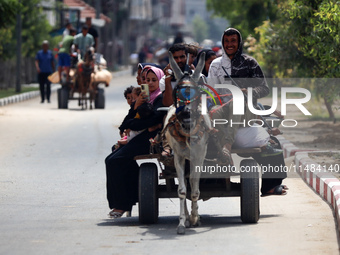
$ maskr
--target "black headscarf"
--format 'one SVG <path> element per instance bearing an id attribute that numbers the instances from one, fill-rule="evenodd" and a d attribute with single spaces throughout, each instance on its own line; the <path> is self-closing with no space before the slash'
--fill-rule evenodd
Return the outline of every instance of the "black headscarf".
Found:
<path id="1" fill-rule="evenodd" d="M 142 69 L 146 66 L 148 65 L 162 69 L 159 65 L 152 63 L 138 63 L 137 68 L 141 68 Z"/>
<path id="2" fill-rule="evenodd" d="M 202 53 L 204 52 L 206 53 L 205 57 L 205 61 L 206 61 L 212 56 L 216 56 L 216 54 L 213 50 L 209 49 L 205 49 L 201 50 L 197 56 L 196 60 L 197 58 L 197 62 L 198 61 Z M 205 65 L 204 66 L 204 67 L 202 71 L 202 75 L 203 73 L 207 78 L 208 74 L 208 71 L 210 70 L 206 70 Z"/>

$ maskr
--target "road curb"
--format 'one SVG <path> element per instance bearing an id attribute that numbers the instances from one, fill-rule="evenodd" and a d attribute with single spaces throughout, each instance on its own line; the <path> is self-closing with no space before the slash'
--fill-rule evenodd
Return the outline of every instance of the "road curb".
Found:
<path id="1" fill-rule="evenodd" d="M 34 98 L 40 96 L 40 92 L 38 89 L 37 91 L 33 91 L 19 94 L 8 97 L 2 98 L 0 100 L 0 107 L 15 103 L 17 103 Z M 120 77 L 126 75 L 131 74 L 131 69 L 126 69 L 128 70 L 124 70 L 115 72 L 111 72 L 113 77 Z M 60 84 L 52 84 L 51 87 L 51 93 L 53 93 L 57 91 L 61 86 Z"/>
<path id="2" fill-rule="evenodd" d="M 11 96 L 0 99 L 0 107 L 15 103 L 17 103 L 34 98 L 40 96 L 40 91 L 38 90 L 34 91 L 32 91 Z M 52 84 L 51 87 L 51 93 L 54 93 L 61 86 L 58 84 Z"/>
<path id="3" fill-rule="evenodd" d="M 325 200 L 328 202 L 333 209 L 335 214 L 338 227 L 338 231 L 340 232 L 340 182 L 338 178 L 334 177 L 331 173 L 326 170 L 323 170 L 322 166 L 311 159 L 308 154 L 310 152 L 297 152 L 295 156 L 295 163 L 297 167 L 298 172 L 305 182 L 318 194 Z M 316 152 L 327 152 L 325 151 L 313 151 Z"/>
<path id="4" fill-rule="evenodd" d="M 324 170 L 322 166 L 311 159 L 308 154 L 312 152 L 316 153 L 319 152 L 331 152 L 329 151 L 325 151 L 305 149 L 300 149 L 292 143 L 281 136 L 278 136 L 278 139 L 282 145 L 283 150 L 285 158 L 293 156 L 295 157 L 294 160 L 296 167 L 295 169 L 302 179 L 322 198 L 327 201 L 334 211 L 338 228 L 340 234 L 340 180 L 334 176 L 326 170 Z"/>

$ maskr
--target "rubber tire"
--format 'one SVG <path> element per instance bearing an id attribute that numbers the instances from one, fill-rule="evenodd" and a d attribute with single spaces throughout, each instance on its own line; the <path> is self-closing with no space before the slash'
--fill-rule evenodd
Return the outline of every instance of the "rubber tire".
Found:
<path id="1" fill-rule="evenodd" d="M 60 99 L 61 95 L 61 88 L 60 88 L 58 89 L 57 90 L 57 95 L 58 105 L 58 109 L 60 109 L 61 103 L 60 104 L 61 100 L 61 97 Z"/>
<path id="2" fill-rule="evenodd" d="M 159 213 L 158 194 L 158 174 L 157 165 L 154 163 L 144 163 L 140 165 L 139 178 L 139 199 L 138 203 L 139 215 L 139 222 L 142 224 L 153 224 L 157 222 Z"/>
<path id="3" fill-rule="evenodd" d="M 243 223 L 257 223 L 259 219 L 260 213 L 260 205 L 259 182 L 259 168 L 256 161 L 252 159 L 243 159 L 240 164 L 240 170 L 249 168 L 253 167 L 257 167 L 257 171 L 241 171 L 241 219 Z"/>
<path id="4" fill-rule="evenodd" d="M 98 88 L 95 100 L 95 108 L 98 109 L 104 109 L 105 107 L 105 96 L 104 89 L 100 88 Z"/>
<path id="5" fill-rule="evenodd" d="M 62 87 L 61 89 L 58 89 L 58 108 L 61 109 L 67 109 L 68 107 L 69 91 L 66 87 Z"/>

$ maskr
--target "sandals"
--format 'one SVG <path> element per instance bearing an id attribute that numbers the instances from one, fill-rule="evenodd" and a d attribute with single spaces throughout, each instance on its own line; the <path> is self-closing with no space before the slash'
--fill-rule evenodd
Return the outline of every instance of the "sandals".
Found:
<path id="1" fill-rule="evenodd" d="M 289 190 L 289 188 L 285 185 L 279 185 L 285 190 Z"/>
<path id="2" fill-rule="evenodd" d="M 171 156 L 171 151 L 170 147 L 165 147 L 167 148 L 163 148 L 163 151 L 161 153 L 162 156 L 166 157 L 167 156 Z"/>
<path id="3" fill-rule="evenodd" d="M 234 165 L 232 158 L 231 153 L 227 148 L 223 147 L 222 150 L 221 156 L 222 164 L 227 165 L 232 165 L 230 166 Z"/>
<path id="4" fill-rule="evenodd" d="M 286 195 L 287 193 L 287 191 L 285 191 L 289 188 L 285 185 L 279 185 L 275 187 L 274 186 L 273 192 L 268 192 L 261 195 L 261 197 L 264 197 L 272 195 Z"/>
<path id="5" fill-rule="evenodd" d="M 114 219 L 121 218 L 126 211 L 121 212 L 115 211 L 117 209 L 114 209 L 110 211 L 108 215 L 110 218 Z"/>

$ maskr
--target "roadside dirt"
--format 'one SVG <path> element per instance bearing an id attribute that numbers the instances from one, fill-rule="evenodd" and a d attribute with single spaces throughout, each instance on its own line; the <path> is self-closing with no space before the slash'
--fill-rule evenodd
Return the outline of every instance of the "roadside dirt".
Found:
<path id="1" fill-rule="evenodd" d="M 317 121 L 301 120 L 297 120 L 298 122 L 297 126 L 288 128 L 280 127 L 283 132 L 283 136 L 294 144 L 300 148 L 306 148 L 316 150 L 340 150 L 340 123 L 335 124 L 330 121 Z"/>
<path id="2" fill-rule="evenodd" d="M 309 156 L 317 163 L 324 166 L 338 178 L 340 179 L 340 137 L 340 110 L 334 110 L 338 123 L 333 123 L 333 121 L 325 120 L 316 121 L 310 119 L 302 114 L 302 113 L 295 105 L 287 105 L 287 114 L 285 117 L 286 120 L 293 119 L 298 123 L 295 127 L 283 127 L 282 124 L 279 128 L 283 133 L 284 137 L 298 147 L 318 151 L 329 151 L 326 153 L 309 153 Z M 271 104 L 271 100 L 266 99 L 262 101 L 265 104 Z M 325 107 L 321 104 L 321 111 L 327 112 Z M 287 122 L 288 126 L 293 126 L 295 122 Z M 335 109 L 339 109 L 339 104 L 335 105 Z M 337 153 L 333 151 L 338 151 Z"/>
<path id="3" fill-rule="evenodd" d="M 340 152 L 319 152 L 315 153 L 310 153 L 308 154 L 311 159 L 317 163 L 320 164 L 321 168 L 327 170 L 327 171 L 332 173 L 333 175 L 339 179 L 340 179 Z"/>

